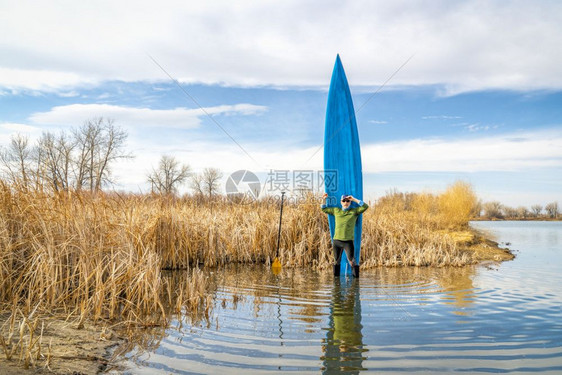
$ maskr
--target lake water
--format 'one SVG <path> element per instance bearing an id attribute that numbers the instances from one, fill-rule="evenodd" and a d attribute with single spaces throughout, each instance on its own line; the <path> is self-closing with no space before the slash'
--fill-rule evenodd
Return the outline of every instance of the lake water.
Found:
<path id="1" fill-rule="evenodd" d="M 462 268 L 394 268 L 363 271 L 360 280 L 342 278 L 336 281 L 327 273 L 285 269 L 276 277 L 268 268 L 244 266 L 210 274 L 213 284 L 214 307 L 208 319 L 196 324 L 188 324 L 179 320 L 169 329 L 151 341 L 152 349 L 129 353 L 124 362 L 129 374 L 251 374 L 284 373 L 366 374 L 371 373 L 463 373 L 562 374 L 562 222 L 475 222 L 472 226 L 491 232 L 495 239 L 516 252 L 515 261 Z"/>

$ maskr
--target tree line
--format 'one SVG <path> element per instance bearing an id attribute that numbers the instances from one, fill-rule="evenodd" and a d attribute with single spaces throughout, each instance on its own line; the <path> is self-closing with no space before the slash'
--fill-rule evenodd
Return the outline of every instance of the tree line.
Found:
<path id="1" fill-rule="evenodd" d="M 97 118 L 86 121 L 81 127 L 58 133 L 44 132 L 34 145 L 30 144 L 28 136 L 19 135 L 12 136 L 10 144 L 0 149 L 0 162 L 5 179 L 26 189 L 49 189 L 53 191 L 82 190 L 99 191 L 104 186 L 114 183 L 111 171 L 114 162 L 120 159 L 133 157 L 124 150 L 127 133 L 115 125 L 113 119 Z"/>
<path id="2" fill-rule="evenodd" d="M 151 192 L 166 195 L 173 195 L 177 194 L 179 186 L 189 182 L 193 194 L 197 196 L 204 196 L 211 198 L 219 194 L 220 190 L 220 181 L 223 176 L 222 172 L 216 168 L 206 168 L 200 173 L 192 173 L 191 169 L 188 164 L 183 164 L 174 157 L 167 155 L 162 155 L 157 167 L 153 169 L 147 176 L 147 182 L 151 185 Z"/>
<path id="3" fill-rule="evenodd" d="M 559 219 L 561 214 L 558 202 L 553 202 L 549 203 L 544 206 L 539 204 L 534 205 L 529 208 L 522 206 L 515 208 L 504 205 L 497 201 L 490 202 L 480 203 L 476 211 L 478 218 L 497 219 L 516 219 L 520 220 L 533 219 Z"/>
<path id="4" fill-rule="evenodd" d="M 0 146 L 0 168 L 3 180 L 24 189 L 50 190 L 54 192 L 67 191 L 99 191 L 115 182 L 112 170 L 116 161 L 135 157 L 125 149 L 128 133 L 116 125 L 113 119 L 98 117 L 85 121 L 82 126 L 57 133 L 46 131 L 32 145 L 28 137 L 20 134 L 12 136 L 8 146 Z M 153 193 L 164 194 L 177 194 L 179 186 L 188 182 L 194 194 L 211 197 L 220 193 L 221 170 L 214 168 L 207 168 L 201 173 L 193 173 L 188 165 L 182 164 L 173 156 L 163 155 L 158 164 L 146 177 Z"/>

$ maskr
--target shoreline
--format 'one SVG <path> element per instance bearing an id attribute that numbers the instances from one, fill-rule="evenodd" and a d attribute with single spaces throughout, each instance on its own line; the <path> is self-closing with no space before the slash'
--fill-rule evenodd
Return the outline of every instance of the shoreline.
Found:
<path id="1" fill-rule="evenodd" d="M 500 247 L 499 243 L 489 238 L 490 236 L 480 230 L 470 227 L 470 231 L 473 236 L 471 240 L 464 243 L 464 249 L 472 254 L 473 258 L 476 262 L 475 264 L 478 265 L 487 262 L 501 262 L 513 260 L 517 256 L 508 248 Z"/>
<path id="2" fill-rule="evenodd" d="M 529 221 L 548 222 L 553 222 L 562 221 L 562 218 L 474 218 L 469 221 Z"/>
<path id="3" fill-rule="evenodd" d="M 111 366 L 112 358 L 116 349 L 126 341 L 118 336 L 114 331 L 88 321 L 79 329 L 76 322 L 69 322 L 59 317 L 40 318 L 40 325 L 43 325 L 43 332 L 38 345 L 34 345 L 30 351 L 36 366 L 30 363 L 27 367 L 21 357 L 21 351 L 16 352 L 11 360 L 7 360 L 4 348 L 0 346 L 2 352 L 0 356 L 0 373 L 4 375 L 29 374 L 68 374 L 93 375 L 101 373 Z M 14 337 L 11 347 L 18 346 L 19 337 Z M 24 334 L 23 340 L 25 349 L 30 336 Z"/>

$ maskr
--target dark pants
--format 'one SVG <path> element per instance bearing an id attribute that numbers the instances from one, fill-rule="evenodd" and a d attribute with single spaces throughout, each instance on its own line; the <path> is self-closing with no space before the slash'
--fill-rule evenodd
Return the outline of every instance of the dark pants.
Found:
<path id="1" fill-rule="evenodd" d="M 345 250 L 349 262 L 355 265 L 354 258 L 354 241 L 352 240 L 349 241 L 333 240 L 333 249 L 335 264 L 338 265 L 341 263 L 342 251 Z"/>

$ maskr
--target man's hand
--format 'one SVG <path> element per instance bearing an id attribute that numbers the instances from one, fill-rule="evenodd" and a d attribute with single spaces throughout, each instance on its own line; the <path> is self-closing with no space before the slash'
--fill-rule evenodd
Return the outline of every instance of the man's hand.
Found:
<path id="1" fill-rule="evenodd" d="M 322 196 L 322 199 L 326 199 L 328 197 L 328 193 L 324 193 Z"/>
<path id="2" fill-rule="evenodd" d="M 358 204 L 359 204 L 360 200 L 357 199 L 350 195 L 349 195 L 345 197 Z"/>

